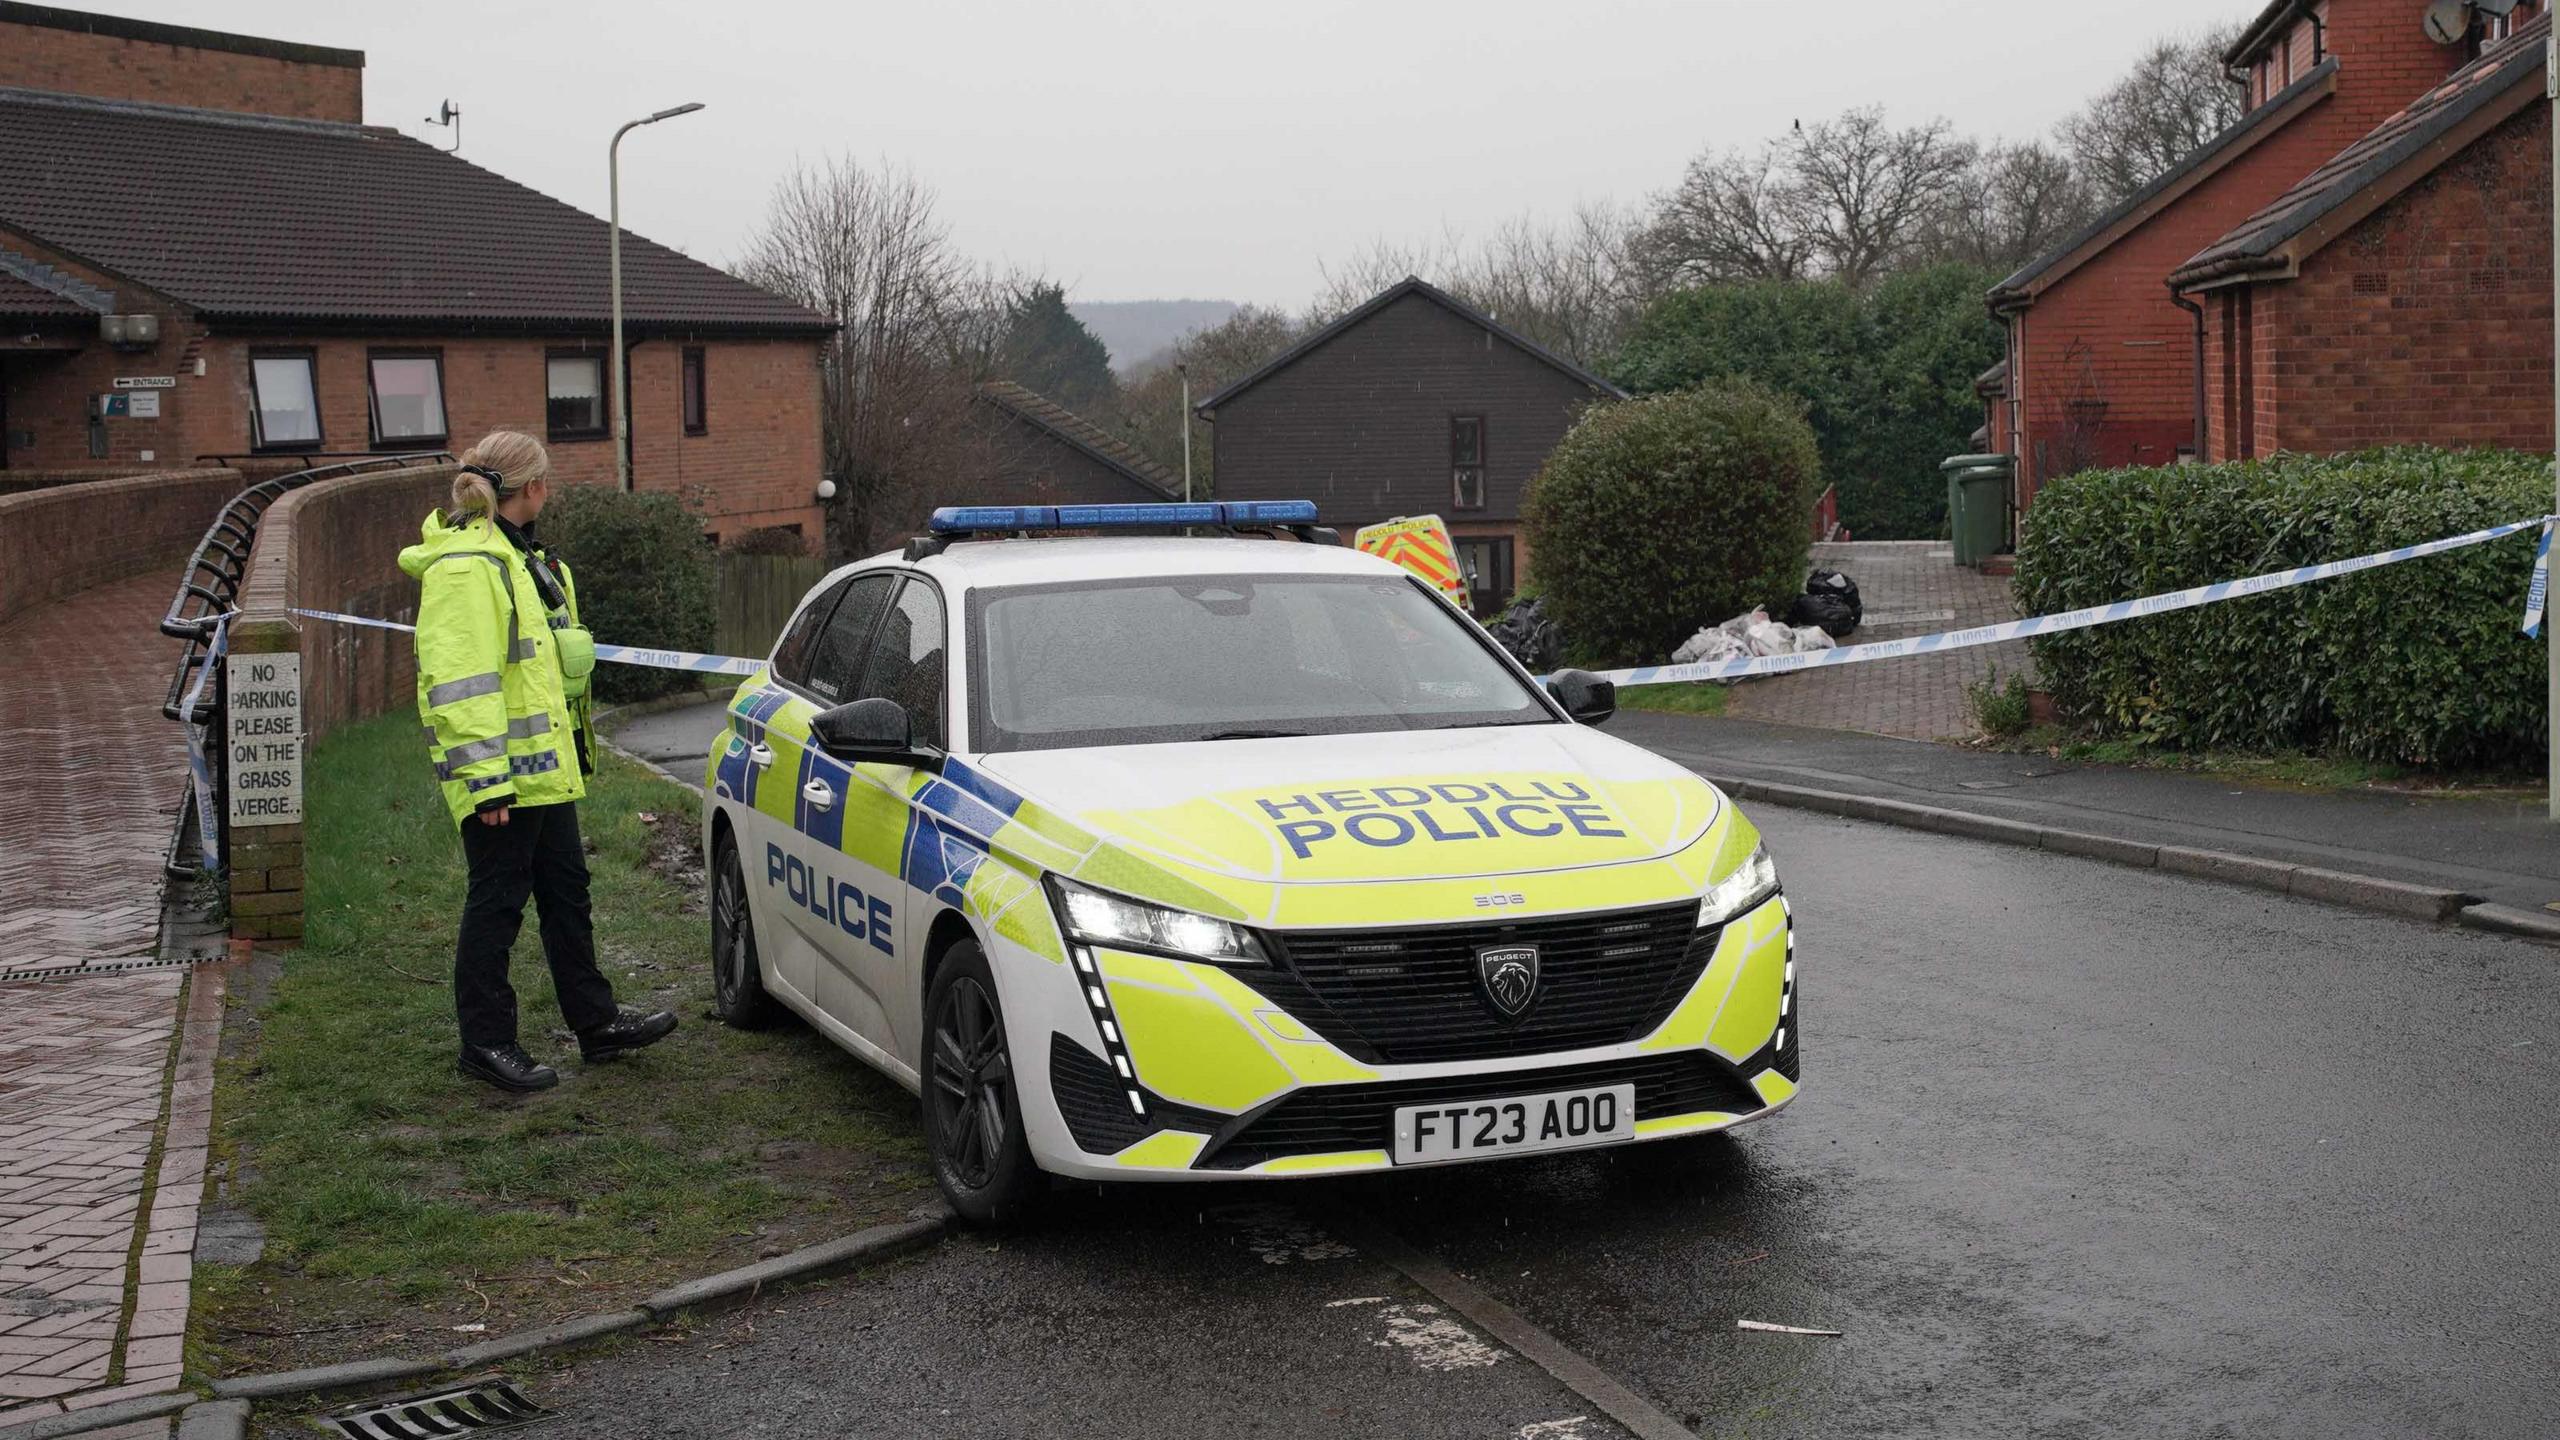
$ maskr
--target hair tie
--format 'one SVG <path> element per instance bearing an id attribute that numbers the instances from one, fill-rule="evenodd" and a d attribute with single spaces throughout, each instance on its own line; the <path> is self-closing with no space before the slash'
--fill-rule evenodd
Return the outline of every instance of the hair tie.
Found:
<path id="1" fill-rule="evenodd" d="M 490 482 L 495 489 L 503 492 L 507 487 L 507 482 L 504 476 L 494 469 L 476 464 L 462 464 L 459 468 L 462 472 L 478 476 Z"/>

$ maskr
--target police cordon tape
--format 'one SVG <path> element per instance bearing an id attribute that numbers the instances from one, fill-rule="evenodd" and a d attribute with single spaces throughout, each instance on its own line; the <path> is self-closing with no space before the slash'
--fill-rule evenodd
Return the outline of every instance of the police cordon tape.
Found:
<path id="1" fill-rule="evenodd" d="M 616 645 L 599 642 L 594 646 L 597 659 L 614 663 L 701 673 L 747 676 L 763 666 L 764 660 L 747 657 L 724 656 L 676 650 Z M 413 633 L 413 624 L 327 611 L 296 608 L 289 612 L 300 617 Z"/>
<path id="2" fill-rule="evenodd" d="M 2548 589 L 2549 557 L 2556 516 L 2543 516 L 2395 549 L 2043 616 L 1923 636 L 1814 651 L 1711 662 L 1638 667 L 1598 673 L 1621 687 L 1735 679 L 1973 648 L 2036 635 L 2062 633 L 2241 598 L 2478 545 L 2536 528 L 2541 530 L 2521 629 L 2526 635 L 2539 635 Z M 765 664 L 760 659 L 597 643 L 597 658 L 615 663 L 716 674 L 748 676 Z M 414 625 L 329 611 L 296 608 L 289 613 L 308 618 L 413 633 Z"/>
<path id="3" fill-rule="evenodd" d="M 2522 630 L 2538 636 L 2548 584 L 2549 553 L 2555 516 L 2543 516 L 2397 549 L 2048 615 L 1936 634 L 1815 651 L 1690 664 L 1674 664 L 1598 672 L 1621 687 L 1733 679 L 1972 648 L 2030 636 L 2060 633 L 2203 606 L 2461 549 L 2541 527 Z"/>

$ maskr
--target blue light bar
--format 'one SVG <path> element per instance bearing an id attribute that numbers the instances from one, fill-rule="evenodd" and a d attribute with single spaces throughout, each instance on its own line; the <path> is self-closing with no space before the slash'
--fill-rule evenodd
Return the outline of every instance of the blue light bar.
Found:
<path id="1" fill-rule="evenodd" d="M 999 531 L 1022 532 L 1194 526 L 1229 527 L 1311 524 L 1317 521 L 1317 505 L 1307 500 L 1043 506 L 961 506 L 936 508 L 929 521 L 929 530 L 938 534 Z"/>

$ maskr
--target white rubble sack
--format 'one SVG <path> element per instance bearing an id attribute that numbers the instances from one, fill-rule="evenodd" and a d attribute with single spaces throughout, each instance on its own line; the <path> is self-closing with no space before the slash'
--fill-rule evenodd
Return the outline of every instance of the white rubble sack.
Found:
<path id="1" fill-rule="evenodd" d="M 1771 619 L 1765 610 L 1757 608 L 1717 626 L 1700 630 L 1671 655 L 1674 664 L 1712 663 L 1723 660 L 1807 652 L 1835 648 L 1836 642 L 1817 626 L 1791 627 Z"/>

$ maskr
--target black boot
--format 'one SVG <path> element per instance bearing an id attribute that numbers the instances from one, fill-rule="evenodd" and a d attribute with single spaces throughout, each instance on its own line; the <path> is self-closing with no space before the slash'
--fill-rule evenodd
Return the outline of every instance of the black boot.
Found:
<path id="1" fill-rule="evenodd" d="M 655 1043 L 676 1030 L 678 1022 L 674 1013 L 664 1010 L 645 1014 L 625 1007 L 611 1022 L 580 1032 L 579 1040 L 582 1059 L 589 1062 L 604 1062 Z"/>
<path id="2" fill-rule="evenodd" d="M 506 1091 L 521 1093 L 545 1090 L 557 1085 L 560 1077 L 552 1067 L 534 1061 L 518 1044 L 512 1042 L 499 1046 L 462 1046 L 457 1067 L 460 1073 Z"/>

